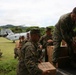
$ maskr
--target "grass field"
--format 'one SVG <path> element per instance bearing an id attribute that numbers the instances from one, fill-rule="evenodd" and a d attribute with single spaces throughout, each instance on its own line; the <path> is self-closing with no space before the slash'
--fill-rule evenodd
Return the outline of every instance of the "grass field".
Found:
<path id="1" fill-rule="evenodd" d="M 14 51 L 15 43 L 11 43 L 13 42 L 4 38 L 0 37 L 0 48 L 2 53 L 3 53 L 1 58 L 0 56 L 0 75 L 16 75 L 16 71 L 17 61 L 19 60 L 15 59 L 14 58 Z"/>

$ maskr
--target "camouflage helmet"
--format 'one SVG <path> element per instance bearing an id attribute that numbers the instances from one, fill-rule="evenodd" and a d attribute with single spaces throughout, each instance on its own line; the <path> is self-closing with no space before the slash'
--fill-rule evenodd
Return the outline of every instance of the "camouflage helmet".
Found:
<path id="1" fill-rule="evenodd" d="M 40 31 L 39 28 L 33 28 L 30 32 L 30 34 L 36 34 L 40 35 Z"/>

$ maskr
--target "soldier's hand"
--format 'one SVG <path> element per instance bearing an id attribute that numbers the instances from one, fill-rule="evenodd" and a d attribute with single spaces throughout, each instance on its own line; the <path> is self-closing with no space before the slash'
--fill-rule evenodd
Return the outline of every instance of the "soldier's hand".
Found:
<path id="1" fill-rule="evenodd" d="M 49 43 L 54 41 L 50 39 L 46 41 Z"/>
<path id="2" fill-rule="evenodd" d="M 39 63 L 43 62 L 40 58 L 38 61 Z"/>
<path id="3" fill-rule="evenodd" d="M 42 49 L 42 45 L 39 45 L 40 49 Z"/>

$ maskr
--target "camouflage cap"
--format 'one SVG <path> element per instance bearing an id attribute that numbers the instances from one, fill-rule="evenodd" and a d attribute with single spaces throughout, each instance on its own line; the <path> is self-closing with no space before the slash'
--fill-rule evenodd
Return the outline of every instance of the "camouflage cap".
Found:
<path id="1" fill-rule="evenodd" d="M 51 31 L 51 28 L 47 27 L 46 26 L 46 31 Z"/>
<path id="2" fill-rule="evenodd" d="M 30 32 L 30 34 L 39 34 L 40 36 L 40 30 L 37 28 L 33 28 Z"/>

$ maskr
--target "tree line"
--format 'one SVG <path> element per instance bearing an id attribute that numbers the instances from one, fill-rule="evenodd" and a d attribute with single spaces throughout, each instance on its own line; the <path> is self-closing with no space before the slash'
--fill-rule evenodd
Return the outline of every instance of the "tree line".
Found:
<path id="1" fill-rule="evenodd" d="M 14 33 L 18 33 L 27 32 L 34 28 L 39 28 L 41 32 L 41 35 L 45 34 L 45 27 L 32 26 L 28 27 L 19 26 L 7 25 L 5 26 L 0 26 L 0 31 L 2 28 L 11 29 Z M 54 26 L 47 26 L 52 29 L 52 33 L 54 29 Z"/>

